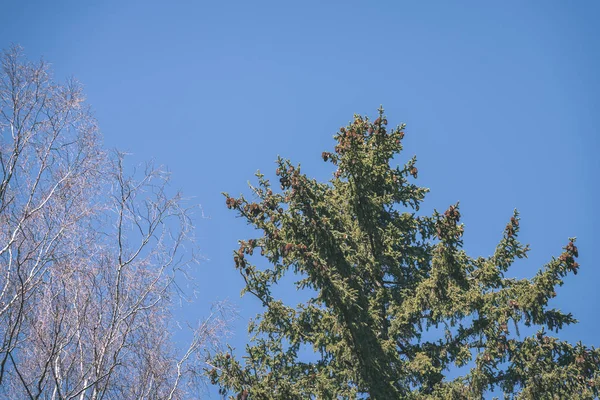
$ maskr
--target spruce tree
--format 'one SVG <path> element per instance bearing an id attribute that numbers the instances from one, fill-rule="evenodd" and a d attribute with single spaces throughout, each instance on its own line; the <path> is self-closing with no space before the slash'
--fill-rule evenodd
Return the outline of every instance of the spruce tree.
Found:
<path id="1" fill-rule="evenodd" d="M 245 283 L 244 291 L 260 299 L 265 311 L 248 325 L 253 338 L 242 361 L 229 352 L 215 356 L 208 374 L 223 394 L 230 394 L 232 399 L 436 399 L 479 399 L 494 391 L 503 391 L 505 398 L 542 399 L 593 398 L 598 395 L 600 351 L 580 344 L 572 345 L 551 335 L 576 319 L 548 305 L 567 273 L 578 273 L 578 252 L 574 238 L 531 279 L 515 279 L 505 276 L 515 260 L 527 257 L 528 247 L 519 242 L 519 214 L 514 211 L 492 256 L 472 258 L 462 248 L 463 227 L 458 204 L 450 206 L 445 212 L 424 216 L 417 211 L 428 190 L 413 183 L 418 174 L 415 157 L 402 166 L 392 166 L 402 150 L 405 124 L 391 130 L 381 108 L 374 122 L 358 115 L 335 135 L 335 151 L 322 153 L 323 160 L 337 167 L 330 182 L 322 183 L 308 177 L 288 160 L 277 159 L 278 190 L 259 172 L 257 187 L 252 187 L 256 200 L 226 196 L 226 204 L 262 234 L 258 237 L 242 241 L 232 257 Z M 289 305 L 274 296 L 272 290 L 286 274 L 293 274 L 298 290 L 305 290 L 311 299 L 300 305 Z M 448 380 L 448 371 L 461 367 L 467 368 L 463 376 Z M 433 329 L 440 337 L 430 340 L 422 334 Z M 535 327 L 530 336 L 519 332 L 521 326 Z M 306 346 L 314 351 L 306 357 Z"/>

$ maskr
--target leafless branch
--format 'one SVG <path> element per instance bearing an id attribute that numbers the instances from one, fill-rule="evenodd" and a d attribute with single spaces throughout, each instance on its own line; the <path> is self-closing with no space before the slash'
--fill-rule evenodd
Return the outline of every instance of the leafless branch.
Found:
<path id="1" fill-rule="evenodd" d="M 230 313 L 222 305 L 193 330 L 190 344 L 181 351 L 174 342 L 172 310 L 180 291 L 176 280 L 186 279 L 185 271 L 195 263 L 192 219 L 180 193 L 170 193 L 168 173 L 149 162 L 141 171 L 128 172 L 123 153 L 103 151 L 96 121 L 85 104 L 81 86 L 73 80 L 61 85 L 54 82 L 45 63 L 24 62 L 20 47 L 12 47 L 1 56 L 0 87 L 0 397 L 64 399 L 176 399 L 188 396 L 194 391 L 207 351 L 217 346 L 227 330 Z"/>

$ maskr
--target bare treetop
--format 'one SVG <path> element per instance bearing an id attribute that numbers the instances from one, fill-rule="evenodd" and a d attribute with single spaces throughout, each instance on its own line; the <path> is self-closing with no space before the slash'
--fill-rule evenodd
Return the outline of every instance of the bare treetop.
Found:
<path id="1" fill-rule="evenodd" d="M 197 388 L 205 351 L 214 348 L 227 328 L 224 308 L 217 306 L 210 317 L 193 329 L 193 339 L 186 349 L 177 349 L 172 340 L 172 301 L 177 294 L 176 276 L 195 262 L 192 221 L 180 194 L 169 195 L 167 188 L 169 175 L 149 163 L 142 172 L 128 174 L 122 153 L 104 151 L 96 122 L 84 100 L 81 85 L 73 80 L 60 84 L 53 81 L 46 64 L 24 61 L 20 47 L 14 47 L 3 53 L 0 84 L 0 394 L 9 397 L 67 399 L 180 398 Z"/>

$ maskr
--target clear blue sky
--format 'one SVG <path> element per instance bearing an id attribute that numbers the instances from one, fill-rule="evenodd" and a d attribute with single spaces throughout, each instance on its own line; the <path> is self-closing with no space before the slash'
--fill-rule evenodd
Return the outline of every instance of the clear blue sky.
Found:
<path id="1" fill-rule="evenodd" d="M 563 247 L 570 236 L 578 236 L 580 274 L 566 278 L 566 285 L 558 290 L 557 307 L 574 312 L 581 324 L 563 330 L 562 338 L 600 346 L 600 306 L 598 249 L 600 160 L 600 24 L 600 3 L 596 1 L 539 1 L 492 2 L 440 1 L 419 2 L 288 1 L 52 1 L 4 2 L 0 10 L 0 47 L 21 43 L 30 59 L 46 58 L 59 78 L 73 75 L 81 80 L 102 129 L 106 145 L 133 152 L 132 163 L 151 158 L 171 168 L 174 186 L 200 202 L 208 219 L 197 219 L 198 237 L 207 260 L 197 272 L 203 292 L 197 307 L 185 312 L 190 320 L 205 315 L 210 300 L 227 297 L 239 304 L 244 319 L 258 310 L 252 298 L 239 299 L 242 280 L 234 269 L 230 253 L 249 232 L 244 223 L 227 210 L 220 192 L 247 193 L 246 183 L 257 169 L 271 174 L 278 154 L 301 163 L 308 173 L 327 180 L 330 171 L 320 159 L 321 152 L 333 148 L 332 134 L 356 113 L 373 115 L 382 103 L 392 124 L 408 123 L 404 160 L 416 153 L 419 160 L 419 182 L 433 190 L 423 208 L 442 210 L 459 199 L 466 226 L 465 245 L 472 255 L 490 255 L 515 207 L 522 213 L 522 240 L 531 244 L 530 259 L 513 270 L 516 276 L 530 276 Z M 245 338 L 245 323 L 241 319 L 234 343 L 241 348 Z"/>

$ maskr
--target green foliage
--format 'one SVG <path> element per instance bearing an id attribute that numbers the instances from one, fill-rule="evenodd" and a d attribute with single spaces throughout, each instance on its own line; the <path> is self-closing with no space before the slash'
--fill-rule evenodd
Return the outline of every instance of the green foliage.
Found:
<path id="1" fill-rule="evenodd" d="M 572 238 L 558 258 L 553 258 L 531 279 L 508 279 L 504 275 L 516 259 L 527 257 L 528 247 L 518 242 L 519 218 L 517 211 L 511 218 L 492 257 L 471 258 L 462 249 L 463 230 L 458 205 L 450 206 L 446 212 L 423 217 L 415 213 L 428 190 L 410 183 L 418 174 L 414 157 L 406 165 L 394 168 L 390 164 L 402 149 L 404 125 L 389 130 L 382 109 L 374 122 L 360 116 L 337 133 L 335 151 L 322 153 L 323 159 L 337 167 L 333 180 L 325 184 L 309 178 L 287 160 L 279 159 L 277 170 L 281 191 L 277 190 L 258 172 L 258 187 L 252 187 L 258 201 L 227 196 L 226 205 L 263 233 L 260 237 L 243 241 L 234 253 L 235 264 L 246 283 L 245 291 L 260 299 L 266 311 L 248 326 L 253 338 L 242 363 L 229 353 L 216 356 L 209 374 L 223 394 L 232 393 L 240 399 L 357 399 L 482 398 L 486 392 L 500 388 L 507 398 L 543 399 L 566 398 L 594 398 L 597 394 L 600 351 L 578 344 L 574 346 L 546 334 L 575 322 L 573 316 L 547 306 L 567 272 L 577 273 L 577 249 Z M 292 307 L 275 298 L 271 290 L 290 272 L 297 278 L 297 287 L 313 295 L 306 303 Z M 445 377 L 449 369 L 467 365 L 467 375 L 451 380 Z M 539 326 L 539 331 L 531 337 L 520 336 L 518 326 Z M 253 263 L 255 252 L 267 259 L 270 267 L 262 270 Z M 423 332 L 438 328 L 440 339 L 424 339 Z M 298 356 L 306 345 L 314 350 L 314 357 Z"/>

